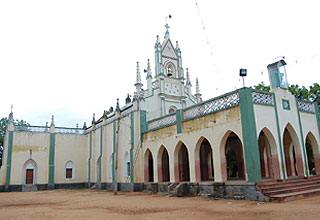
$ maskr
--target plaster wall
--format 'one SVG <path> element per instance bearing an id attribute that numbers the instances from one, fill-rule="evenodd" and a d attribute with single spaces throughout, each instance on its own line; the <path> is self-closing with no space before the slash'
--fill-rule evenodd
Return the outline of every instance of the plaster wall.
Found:
<path id="1" fill-rule="evenodd" d="M 10 184 L 16 185 L 25 184 L 25 178 L 23 175 L 23 167 L 25 162 L 30 159 L 34 160 L 36 163 L 38 168 L 37 179 L 35 180 L 37 184 L 48 184 L 48 175 L 49 153 L 49 149 L 50 133 L 42 133 L 20 132 L 14 132 L 13 137 L 12 159 L 11 166 L 11 175 Z"/>
<path id="2" fill-rule="evenodd" d="M 86 140 L 89 137 L 85 135 L 73 134 L 59 134 L 59 133 L 55 135 L 55 177 L 54 179 L 55 183 L 72 183 L 87 182 L 87 157 L 88 159 Z M 72 161 L 74 168 L 74 177 L 71 179 L 66 179 L 65 167 L 68 161 Z"/>
<path id="3" fill-rule="evenodd" d="M 131 138 L 131 119 L 130 114 L 120 119 L 119 135 L 118 154 L 118 182 L 130 182 L 130 178 L 126 175 L 125 176 L 126 162 L 124 161 L 125 157 L 125 154 L 128 153 L 130 159 Z"/>
<path id="4" fill-rule="evenodd" d="M 313 134 L 317 141 L 317 143 L 320 143 L 320 140 L 318 128 L 316 114 L 304 112 L 300 112 L 301 122 L 302 126 L 303 136 L 304 140 L 306 140 L 306 138 L 309 132 L 310 132 Z"/>
<path id="5" fill-rule="evenodd" d="M 282 141 L 283 141 L 283 136 L 285 129 L 286 128 L 288 124 L 290 124 L 294 131 L 294 135 L 292 135 L 293 141 L 297 143 L 298 144 L 295 144 L 300 146 L 296 146 L 298 150 L 297 155 L 297 157 L 301 157 L 302 159 L 303 164 L 305 164 L 304 151 L 304 147 L 302 144 L 302 139 L 300 131 L 299 119 L 298 116 L 299 112 L 297 108 L 296 99 L 289 91 L 290 90 L 279 88 L 275 88 L 273 91 L 275 94 L 276 101 L 279 121 L 280 133 Z M 290 109 L 285 109 L 283 104 L 283 100 L 287 100 L 289 103 Z M 296 134 L 297 138 L 295 139 L 294 137 Z M 303 169 L 304 171 L 305 173 L 305 169 Z"/>

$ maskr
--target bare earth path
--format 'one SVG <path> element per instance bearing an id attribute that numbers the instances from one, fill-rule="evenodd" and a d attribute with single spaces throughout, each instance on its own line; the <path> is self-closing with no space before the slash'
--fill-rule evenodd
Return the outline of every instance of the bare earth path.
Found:
<path id="1" fill-rule="evenodd" d="M 163 195 L 149 195 L 145 193 L 120 193 L 115 196 L 111 192 L 87 190 L 51 190 L 53 191 L 22 192 L 0 193 L 0 219 L 93 219 L 116 220 L 133 220 L 148 219 L 152 220 L 173 219 L 199 219 L 203 220 L 210 219 L 269 219 L 277 220 L 288 219 L 292 220 L 299 219 L 305 219 L 309 220 L 316 219 L 320 219 L 320 197 L 316 197 L 279 204 L 275 203 L 268 203 L 258 204 L 253 201 L 223 200 L 215 200 L 197 197 L 186 197 L 182 198 L 170 197 Z"/>

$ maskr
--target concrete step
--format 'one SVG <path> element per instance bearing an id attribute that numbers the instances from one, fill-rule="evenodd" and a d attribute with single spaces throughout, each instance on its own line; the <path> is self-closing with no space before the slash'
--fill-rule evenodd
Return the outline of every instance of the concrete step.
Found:
<path id="1" fill-rule="evenodd" d="M 320 189 L 320 184 L 313 184 L 311 185 L 305 185 L 294 187 L 280 189 L 266 192 L 267 193 L 263 192 L 265 195 L 270 196 L 276 195 L 285 194 L 293 192 L 297 192 L 302 191 L 314 189 Z"/>
<path id="2" fill-rule="evenodd" d="M 308 197 L 320 195 L 320 189 L 318 188 L 316 189 L 314 189 L 306 190 L 298 192 L 294 192 L 283 194 L 270 196 L 270 201 L 275 202 L 285 202 L 300 199 Z"/>
<path id="3" fill-rule="evenodd" d="M 315 180 L 317 181 L 300 182 L 296 183 L 288 183 L 280 184 L 269 186 L 264 186 L 260 188 L 260 191 L 264 193 L 269 193 L 267 192 L 273 191 L 285 189 L 298 187 L 300 186 L 304 186 L 320 184 L 320 180 Z"/>
<path id="4" fill-rule="evenodd" d="M 262 181 L 256 184 L 257 188 L 261 189 L 270 187 L 275 186 L 286 184 L 294 184 L 306 182 L 315 181 L 320 181 L 320 177 L 318 174 L 317 176 L 305 177 L 297 177 L 286 179 L 269 180 L 265 181 Z"/>
<path id="5" fill-rule="evenodd" d="M 262 193 L 270 198 L 270 201 L 276 201 L 281 202 L 304 198 L 310 196 L 316 195 L 320 195 L 320 175 L 315 175 L 308 177 L 292 177 L 288 179 L 280 180 L 268 180 L 257 183 L 256 186 Z"/>

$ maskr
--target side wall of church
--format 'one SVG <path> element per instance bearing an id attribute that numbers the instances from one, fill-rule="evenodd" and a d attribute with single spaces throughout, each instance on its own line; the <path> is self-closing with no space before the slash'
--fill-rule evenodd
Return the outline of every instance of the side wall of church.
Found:
<path id="1" fill-rule="evenodd" d="M 49 153 L 49 133 L 41 133 L 19 132 L 14 132 L 13 137 L 12 154 L 11 169 L 11 173 L 10 184 L 15 185 L 20 185 L 25 183 L 25 176 L 23 175 L 23 171 L 25 162 L 31 159 L 36 162 L 38 168 L 38 172 L 36 180 L 38 184 L 48 184 L 48 175 Z"/>
<path id="2" fill-rule="evenodd" d="M 86 141 L 87 137 L 86 135 L 68 134 L 59 134 L 59 133 L 55 135 L 55 172 L 54 183 L 82 183 L 87 181 L 87 169 L 86 162 L 88 157 Z M 69 161 L 73 164 L 74 174 L 73 178 L 66 178 L 66 166 Z"/>

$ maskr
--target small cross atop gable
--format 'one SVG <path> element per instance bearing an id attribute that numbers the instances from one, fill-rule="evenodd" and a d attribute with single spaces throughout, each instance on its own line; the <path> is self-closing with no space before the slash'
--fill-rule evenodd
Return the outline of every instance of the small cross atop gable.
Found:
<path id="1" fill-rule="evenodd" d="M 169 58 L 178 59 L 178 57 L 174 48 L 169 38 L 166 43 L 165 41 L 165 46 L 163 48 L 162 52 L 162 56 Z"/>

